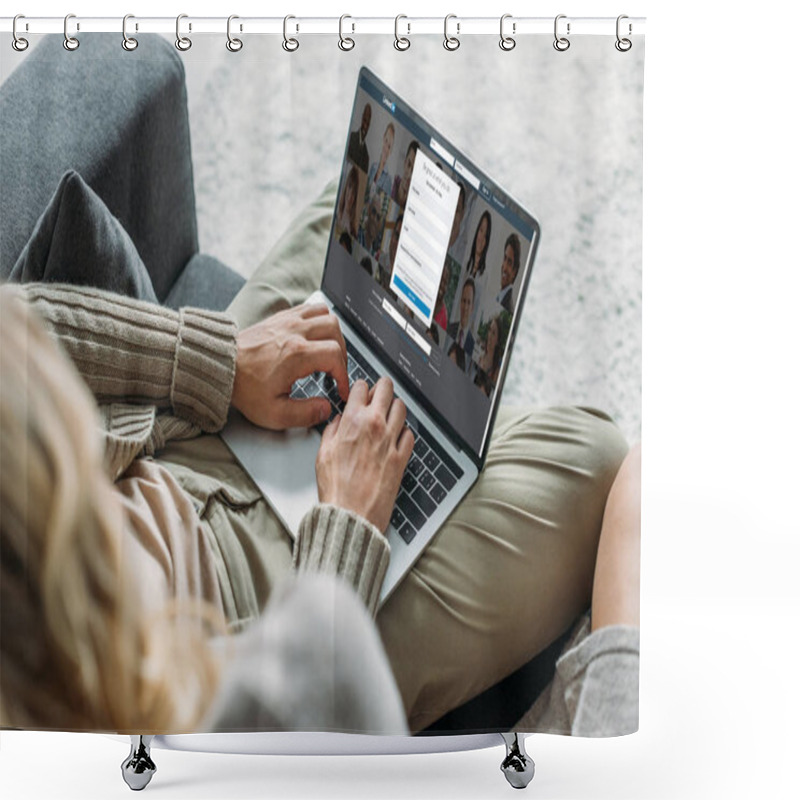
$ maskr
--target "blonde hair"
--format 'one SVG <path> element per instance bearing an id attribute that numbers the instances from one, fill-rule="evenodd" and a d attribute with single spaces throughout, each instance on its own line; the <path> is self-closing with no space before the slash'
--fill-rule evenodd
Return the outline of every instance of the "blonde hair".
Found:
<path id="1" fill-rule="evenodd" d="M 192 625 L 169 608 L 156 620 L 143 618 L 135 576 L 126 570 L 123 555 L 125 524 L 122 506 L 112 484 L 103 471 L 98 422 L 92 397 L 70 362 L 56 347 L 19 293 L 7 287 L 0 289 L 0 726 L 70 730 L 102 730 L 135 733 L 177 732 L 194 728 L 211 699 L 218 681 L 217 666 L 203 637 L 203 608 L 191 609 Z"/>

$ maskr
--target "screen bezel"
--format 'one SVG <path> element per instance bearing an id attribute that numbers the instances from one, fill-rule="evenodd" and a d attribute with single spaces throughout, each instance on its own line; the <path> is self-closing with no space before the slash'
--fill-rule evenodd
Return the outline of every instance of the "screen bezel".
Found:
<path id="1" fill-rule="evenodd" d="M 456 146 L 367 67 L 363 65 L 359 72 L 345 143 L 339 182 L 334 209 L 338 209 L 347 159 L 347 143 L 357 108 L 358 93 L 364 79 L 388 96 L 410 117 L 446 148 L 484 184 L 491 186 L 493 193 L 511 206 L 522 221 L 530 226 L 532 232 L 529 252 L 521 274 L 520 286 L 512 318 L 512 323 L 499 377 L 492 398 L 480 449 L 476 451 L 422 392 L 374 343 L 357 318 L 340 302 L 334 293 L 327 291 L 328 257 L 334 244 L 335 210 L 331 225 L 321 288 L 336 309 L 359 335 L 393 380 L 400 383 L 404 388 L 458 447 L 466 453 L 479 469 L 483 467 L 505 380 L 512 350 L 524 306 L 533 265 L 541 234 L 538 221 L 467 156 L 462 149 Z"/>

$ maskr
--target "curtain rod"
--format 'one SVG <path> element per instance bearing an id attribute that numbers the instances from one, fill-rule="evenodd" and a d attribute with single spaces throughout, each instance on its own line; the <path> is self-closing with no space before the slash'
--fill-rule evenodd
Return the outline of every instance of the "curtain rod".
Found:
<path id="1" fill-rule="evenodd" d="M 336 34 L 355 36 L 362 34 L 380 34 L 408 36 L 445 33 L 445 18 L 408 16 L 390 17 L 360 17 L 345 15 L 341 20 L 337 17 L 290 16 L 286 17 L 234 17 L 231 22 L 231 30 L 237 34 L 275 34 L 279 35 Z M 16 22 L 17 35 L 32 34 L 64 33 L 66 26 L 69 34 L 103 32 L 122 32 L 122 17 L 86 17 L 71 15 L 66 19 L 62 17 L 29 17 L 20 15 Z M 616 35 L 619 23 L 622 36 L 644 34 L 646 17 L 624 17 L 619 22 L 617 17 L 573 17 L 559 14 L 558 23 L 559 35 Z M 501 17 L 460 17 L 450 14 L 447 20 L 447 33 L 451 36 L 483 35 L 488 34 L 500 35 Z M 556 21 L 554 17 L 517 17 L 504 14 L 503 29 L 505 35 L 554 34 Z M 228 34 L 228 17 L 204 17 L 180 15 L 180 34 Z M 176 33 L 177 21 L 175 17 L 137 17 L 129 14 L 126 27 L 129 36 L 135 33 Z M 0 17 L 0 31 L 10 33 L 14 30 L 14 17 Z"/>

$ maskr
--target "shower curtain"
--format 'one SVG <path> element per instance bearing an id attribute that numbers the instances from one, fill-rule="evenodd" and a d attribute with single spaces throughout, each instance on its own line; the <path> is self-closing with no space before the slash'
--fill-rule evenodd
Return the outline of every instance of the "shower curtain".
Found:
<path id="1" fill-rule="evenodd" d="M 466 37 L 454 50 L 443 47 L 443 36 L 415 35 L 404 51 L 387 36 L 357 35 L 350 50 L 338 47 L 336 36 L 297 36 L 297 42 L 239 33 L 241 47 L 222 36 L 193 36 L 188 49 L 172 36 L 140 35 L 135 50 L 122 49 L 119 34 L 84 33 L 71 53 L 58 35 L 35 41 L 25 53 L 3 44 L 0 93 L 2 148 L 2 277 L 17 294 L 3 308 L 4 383 L 27 400 L 48 390 L 28 368 L 12 383 L 13 347 L 31 348 L 31 336 L 11 337 L 10 327 L 42 325 L 62 349 L 45 354 L 70 366 L 75 385 L 88 385 L 112 504 L 118 514 L 102 573 L 86 574 L 97 553 L 81 547 L 80 531 L 61 566 L 59 610 L 47 606 L 45 582 L 54 578 L 4 521 L 1 612 L 3 727 L 140 732 L 319 730 L 362 733 L 453 733 L 518 730 L 595 736 L 629 734 L 638 727 L 638 625 L 626 617 L 598 629 L 592 605 L 605 505 L 627 450 L 641 438 L 641 322 L 643 37 L 625 51 L 611 35 L 578 37 L 563 51 L 547 36 L 520 37 L 513 49 L 499 48 L 497 36 Z M 398 232 L 418 154 L 454 193 L 426 323 L 418 332 L 428 357 L 451 358 L 465 377 L 456 392 L 485 394 L 497 415 L 480 481 L 387 603 L 377 609 L 349 572 L 364 572 L 364 553 L 377 544 L 366 533 L 346 550 L 360 519 L 317 562 L 304 561 L 267 501 L 234 461 L 197 408 L 180 407 L 174 389 L 188 358 L 197 386 L 188 404 L 204 402 L 221 369 L 228 377 L 223 416 L 233 391 L 236 334 L 225 310 L 248 279 L 259 278 L 263 315 L 281 311 L 317 285 L 326 259 L 343 252 L 373 280 L 374 297 L 401 308 L 392 274 Z M 482 181 L 432 140 L 421 141 L 395 117 L 395 100 L 424 120 L 498 188 L 496 207 L 481 191 Z M 114 703 L 87 688 L 112 663 L 124 671 L 142 707 L 109 712 Z M 86 703 L 60 717 L 38 702 L 24 670 L 65 693 L 78 683 Z M 18 418 L 3 415 L 3 497 L 39 497 L 9 466 Z M 143 619 L 138 642 L 99 635 L 117 611 Z M 182 681 L 159 665 L 178 637 L 185 656 L 203 652 Z M 51 627 L 30 652 L 11 635 L 30 620 Z M 508 209 L 530 211 L 542 234 L 516 237 Z M 114 384 L 114 359 L 135 374 L 122 390 Z M 124 586 L 130 597 L 149 601 L 117 608 L 113 586 Z M 82 610 L 68 608 L 74 581 L 86 591 Z M 152 367 L 169 362 L 163 400 Z M 622 578 L 603 587 L 622 598 L 631 588 Z M 537 249 L 527 285 L 520 279 L 530 250 Z M 471 278 L 475 251 L 484 252 L 479 281 Z M 364 66 L 388 92 L 364 85 Z M 509 350 L 491 365 L 496 336 Z M 141 731 L 112 723 L 125 718 L 141 721 Z M 558 536 L 578 536 L 579 546 L 563 548 Z M 31 99 L 30 91 L 54 100 L 48 108 Z M 20 295 L 32 317 L 14 312 Z M 45 525 L 41 559 L 51 558 Z M 150 324 L 146 349 L 135 337 Z M 147 717 L 161 703 L 172 715 Z M 638 567 L 638 541 L 627 544 Z M 73 403 L 64 391 L 55 406 Z"/>

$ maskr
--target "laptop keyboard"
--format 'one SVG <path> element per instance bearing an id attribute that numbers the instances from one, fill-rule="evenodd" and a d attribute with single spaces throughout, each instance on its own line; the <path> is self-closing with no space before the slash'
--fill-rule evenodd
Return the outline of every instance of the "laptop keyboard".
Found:
<path id="1" fill-rule="evenodd" d="M 391 517 L 391 525 L 406 543 L 411 543 L 418 532 L 441 504 L 463 474 L 463 470 L 442 450 L 440 445 L 423 425 L 409 416 L 408 423 L 415 435 L 415 443 L 412 455 L 402 478 L 401 485 Z M 296 382 L 289 396 L 296 398 L 324 396 L 331 402 L 332 412 L 329 420 L 315 427 L 321 433 L 334 417 L 342 412 L 345 405 L 331 376 L 323 373 L 315 373 Z M 371 389 L 379 377 L 368 363 L 351 343 L 347 341 L 348 361 L 348 374 L 351 384 L 357 380 L 365 380 Z"/>

